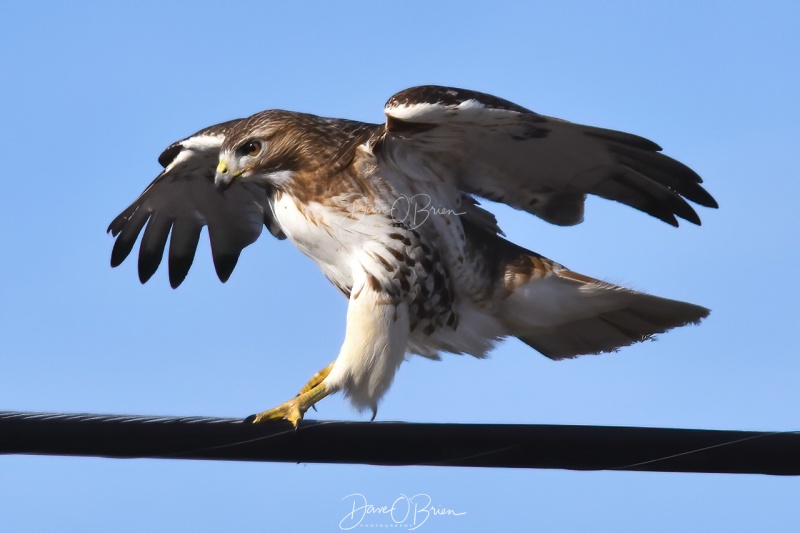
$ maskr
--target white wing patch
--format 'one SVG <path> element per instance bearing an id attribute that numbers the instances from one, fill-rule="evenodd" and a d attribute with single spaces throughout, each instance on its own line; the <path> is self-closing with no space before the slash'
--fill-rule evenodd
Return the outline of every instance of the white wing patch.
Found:
<path id="1" fill-rule="evenodd" d="M 386 115 L 392 118 L 408 122 L 428 124 L 438 124 L 444 122 L 452 124 L 474 124 L 479 123 L 486 126 L 512 124 L 519 121 L 520 113 L 513 111 L 488 107 L 476 99 L 468 99 L 454 106 L 437 103 L 418 103 L 407 105 L 398 105 L 385 108 Z"/>

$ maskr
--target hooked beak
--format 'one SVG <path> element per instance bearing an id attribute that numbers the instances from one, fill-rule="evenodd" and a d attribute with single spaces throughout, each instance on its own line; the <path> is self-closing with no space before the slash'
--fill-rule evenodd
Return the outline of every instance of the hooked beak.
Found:
<path id="1" fill-rule="evenodd" d="M 215 186 L 219 191 L 223 191 L 229 187 L 232 182 L 234 176 L 230 171 L 227 160 L 221 159 L 217 167 L 214 182 Z"/>
<path id="2" fill-rule="evenodd" d="M 242 174 L 251 168 L 236 169 L 230 167 L 226 159 L 221 159 L 216 169 L 216 172 L 214 180 L 215 185 L 218 190 L 223 191 L 227 189 L 234 181 L 237 178 Z"/>

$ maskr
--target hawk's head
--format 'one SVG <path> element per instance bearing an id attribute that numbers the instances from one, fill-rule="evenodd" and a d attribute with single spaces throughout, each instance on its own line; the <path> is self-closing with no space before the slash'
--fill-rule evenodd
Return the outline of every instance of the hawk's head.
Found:
<path id="1" fill-rule="evenodd" d="M 286 183 L 301 166 L 307 163 L 306 159 L 309 154 L 304 153 L 304 134 L 301 120 L 286 111 L 270 110 L 252 116 L 238 123 L 226 136 L 220 151 L 220 159 L 216 170 L 215 185 L 220 189 L 225 189 L 238 180 L 254 182 L 276 187 Z"/>

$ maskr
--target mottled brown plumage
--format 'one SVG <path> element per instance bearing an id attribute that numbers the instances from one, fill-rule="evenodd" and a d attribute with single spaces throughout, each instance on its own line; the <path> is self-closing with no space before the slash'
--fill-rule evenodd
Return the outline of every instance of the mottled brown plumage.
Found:
<path id="1" fill-rule="evenodd" d="M 113 221 L 108 230 L 117 237 L 112 254 L 112 267 L 124 261 L 145 226 L 138 262 L 142 283 L 156 271 L 171 232 L 169 269 L 172 286 L 178 286 L 189 270 L 202 226 L 208 225 L 213 257 L 220 279 L 227 280 L 243 248 L 255 241 L 264 224 L 275 237 L 287 238 L 314 261 L 350 301 L 345 341 L 335 362 L 314 377 L 297 398 L 259 416 L 257 420 L 287 418 L 296 423 L 309 406 L 331 392 L 343 390 L 356 407 L 375 409 L 407 352 L 437 359 L 442 351 L 484 356 L 499 339 L 514 335 L 552 359 L 611 351 L 707 316 L 707 308 L 639 293 L 587 277 L 504 239 L 493 215 L 480 206 L 475 196 L 500 201 L 559 225 L 580 223 L 587 193 L 622 202 L 671 224 L 682 218 L 699 225 L 699 218 L 687 200 L 709 207 L 717 207 L 693 170 L 661 153 L 657 144 L 634 135 L 570 123 L 541 115 L 491 95 L 461 89 L 427 86 L 405 90 L 388 100 L 385 124 L 373 124 L 274 110 L 207 128 L 167 148 L 158 161 L 166 168 L 140 198 Z"/>

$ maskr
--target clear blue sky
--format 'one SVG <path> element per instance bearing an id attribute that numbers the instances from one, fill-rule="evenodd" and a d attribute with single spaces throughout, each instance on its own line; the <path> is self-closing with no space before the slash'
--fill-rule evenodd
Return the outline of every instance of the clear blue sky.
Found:
<path id="1" fill-rule="evenodd" d="M 190 415 L 243 416 L 286 400 L 314 372 L 334 358 L 343 337 L 346 301 L 290 243 L 265 238 L 246 249 L 232 278 L 223 286 L 215 278 L 206 240 L 184 285 L 173 292 L 162 269 L 145 287 L 138 283 L 133 260 L 112 271 L 107 224 L 158 174 L 157 156 L 169 143 L 208 125 L 273 107 L 380 122 L 383 102 L 396 91 L 424 82 L 460 86 L 496 94 L 548 115 L 644 135 L 701 173 L 722 209 L 700 211 L 704 226 L 675 229 L 624 206 L 591 199 L 583 226 L 559 229 L 509 209 L 496 210 L 511 239 L 584 273 L 712 308 L 712 316 L 699 327 L 685 328 L 615 354 L 553 363 L 516 341 L 503 344 L 487 361 L 452 355 L 437 363 L 415 358 L 404 365 L 378 413 L 380 420 L 618 425 L 765 430 L 800 430 L 798 327 L 798 202 L 800 7 L 792 2 L 543 2 L 265 3 L 139 2 L 133 3 L 4 1 L 0 7 L 4 27 L 0 35 L 0 142 L 6 185 L 0 200 L 0 410 Z M 539 531 L 640 531 L 781 530 L 800 529 L 800 480 L 745 476 L 229 463 L 0 456 L 0 529 L 12 531 L 131 531 L 296 530 L 337 531 L 351 493 L 363 493 L 372 504 L 388 504 L 400 495 L 429 494 L 436 504 L 468 514 L 431 520 L 418 531 L 477 531 L 523 529 Z M 323 400 L 313 418 L 360 419 L 339 396 Z"/>

